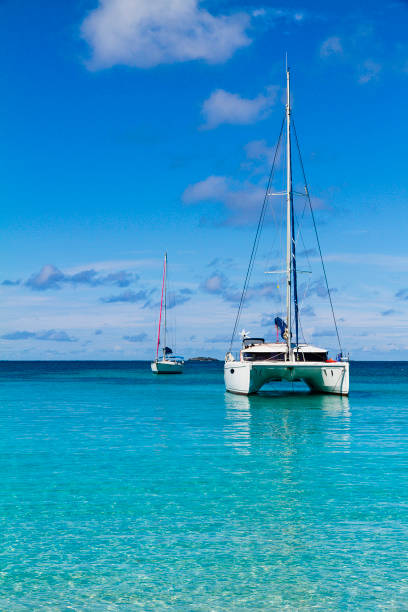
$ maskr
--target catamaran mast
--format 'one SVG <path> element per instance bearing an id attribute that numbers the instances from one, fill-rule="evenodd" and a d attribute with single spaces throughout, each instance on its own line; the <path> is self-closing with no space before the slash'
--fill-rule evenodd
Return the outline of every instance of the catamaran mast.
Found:
<path id="1" fill-rule="evenodd" d="M 287 68 L 287 91 L 286 114 L 287 136 L 287 330 L 288 359 L 291 360 L 295 357 L 292 348 L 292 334 L 291 330 L 292 326 L 291 313 L 293 294 L 294 308 L 295 336 L 295 346 L 298 347 L 299 337 L 299 321 L 297 283 L 296 254 L 294 212 L 293 200 L 292 177 L 291 138 L 291 118 L 290 95 L 290 77 L 289 68 Z"/>
<path id="2" fill-rule="evenodd" d="M 291 362 L 293 355 L 291 341 L 291 316 L 292 294 L 292 243 L 293 239 L 292 232 L 292 218 L 293 206 L 292 179 L 291 156 L 291 141 L 290 118 L 291 111 L 290 106 L 290 77 L 289 68 L 287 68 L 287 89 L 286 112 L 287 149 L 286 153 L 287 161 L 287 241 L 286 266 L 287 287 L 286 296 L 286 315 L 287 327 L 286 331 L 287 335 L 286 339 L 288 347 L 288 358 Z"/>

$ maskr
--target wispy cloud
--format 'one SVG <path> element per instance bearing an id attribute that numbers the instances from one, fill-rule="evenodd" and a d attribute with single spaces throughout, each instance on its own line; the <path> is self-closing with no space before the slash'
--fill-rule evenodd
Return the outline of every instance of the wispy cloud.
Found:
<path id="1" fill-rule="evenodd" d="M 240 301 L 242 293 L 242 289 L 235 286 L 227 277 L 223 272 L 215 271 L 203 281 L 200 287 L 202 291 L 209 294 L 219 296 L 225 301 L 235 305 Z M 263 282 L 254 284 L 247 289 L 245 300 L 247 304 L 256 299 L 256 300 L 267 298 L 271 300 L 279 300 L 279 295 L 275 285 L 269 282 Z"/>
<path id="2" fill-rule="evenodd" d="M 258 218 L 265 191 L 264 186 L 255 185 L 247 180 L 241 183 L 224 176 L 216 176 L 212 175 L 203 180 L 191 185 L 187 187 L 182 196 L 183 200 L 186 204 L 194 204 L 204 202 L 208 202 L 221 203 L 225 208 L 228 215 L 222 224 L 240 226 L 252 223 Z"/>
<path id="3" fill-rule="evenodd" d="M 312 306 L 308 305 L 305 305 L 301 307 L 300 312 L 302 316 L 315 317 L 316 315 L 316 314 Z"/>
<path id="4" fill-rule="evenodd" d="M 139 279 L 138 275 L 122 270 L 106 274 L 102 274 L 93 269 L 88 269 L 82 270 L 73 274 L 66 274 L 53 265 L 47 263 L 39 272 L 32 275 L 29 278 L 24 284 L 33 290 L 39 291 L 54 290 L 61 289 L 63 284 L 80 285 L 86 285 L 91 287 L 95 287 L 105 285 L 111 285 L 121 287 L 126 287 Z"/>
<path id="5" fill-rule="evenodd" d="M 190 288 L 186 288 L 175 291 L 169 291 L 168 296 L 167 309 L 171 309 L 177 306 L 179 306 L 189 301 L 194 293 Z"/>
<path id="6" fill-rule="evenodd" d="M 155 289 L 146 290 L 145 288 L 138 291 L 134 291 L 129 289 L 118 294 L 100 298 L 101 301 L 105 303 L 143 303 L 143 308 L 151 308 L 158 307 L 160 303 L 155 303 L 152 298 L 156 291 Z M 170 310 L 189 301 L 194 293 L 190 288 L 183 288 L 182 289 L 170 291 L 167 294 L 167 309 Z"/>
<path id="7" fill-rule="evenodd" d="M 52 265 L 50 264 L 44 266 L 39 272 L 32 275 L 24 284 L 34 290 L 61 289 L 61 283 L 64 279 L 64 275 L 59 269 Z"/>
<path id="8" fill-rule="evenodd" d="M 226 292 L 230 285 L 230 284 L 227 278 L 223 273 L 219 272 L 215 272 L 212 274 L 203 281 L 201 288 L 206 292 L 212 294 L 221 295 Z"/>
<path id="9" fill-rule="evenodd" d="M 301 24 L 308 17 L 310 17 L 310 14 L 303 10 L 299 10 L 287 8 L 276 8 L 264 6 L 252 11 L 252 16 L 260 19 L 257 25 L 260 27 L 264 26 L 265 29 L 269 29 L 277 24 L 281 25 L 283 24 L 287 25 L 292 23 L 297 24 Z"/>
<path id="10" fill-rule="evenodd" d="M 2 281 L 1 285 L 4 286 L 17 286 L 21 284 L 21 280 L 11 280 L 5 279 L 7 280 Z"/>
<path id="11" fill-rule="evenodd" d="M 47 330 L 49 331 L 40 332 L 36 334 L 35 338 L 38 340 L 62 342 L 77 342 L 77 339 L 73 337 L 68 335 L 65 331 L 51 330 Z"/>
<path id="12" fill-rule="evenodd" d="M 266 91 L 251 99 L 242 97 L 238 94 L 219 89 L 213 92 L 208 99 L 204 101 L 202 108 L 202 112 L 205 122 L 203 127 L 206 129 L 212 129 L 224 123 L 231 124 L 250 124 L 267 117 L 277 97 L 277 87 L 269 86 Z"/>
<path id="13" fill-rule="evenodd" d="M 35 337 L 37 335 L 33 332 L 23 331 L 14 331 L 16 332 L 12 332 L 2 335 L 1 338 L 7 340 L 23 340 Z"/>
<path id="14" fill-rule="evenodd" d="M 309 284 L 303 283 L 301 284 L 299 289 L 301 294 L 306 293 L 307 296 L 315 295 L 322 298 L 326 298 L 328 296 L 327 287 L 323 277 L 315 280 Z M 339 291 L 334 287 L 330 287 L 330 292 L 333 293 Z"/>
<path id="15" fill-rule="evenodd" d="M 398 311 L 394 309 L 388 309 L 381 312 L 381 315 L 386 317 L 389 316 L 400 313 Z"/>
<path id="16" fill-rule="evenodd" d="M 99 5 L 89 13 L 82 24 L 81 30 L 82 36 L 90 46 L 92 55 L 88 63 L 90 69 L 108 68 L 117 65 L 123 65 L 148 68 L 162 64 L 195 60 L 204 60 L 211 63 L 223 62 L 229 59 L 237 49 L 249 45 L 251 41 L 246 32 L 250 22 L 250 15 L 243 12 L 227 15 L 215 16 L 203 8 L 197 0 L 99 0 Z"/>
<path id="17" fill-rule="evenodd" d="M 126 290 L 119 294 L 100 298 L 102 302 L 107 303 L 122 303 L 120 302 L 128 303 L 147 302 L 150 298 L 152 291 L 149 292 L 145 290 L 140 290 L 136 292 L 132 290 Z"/>
<path id="18" fill-rule="evenodd" d="M 269 147 L 265 139 L 257 140 L 251 141 L 246 144 L 244 148 L 246 155 L 247 160 L 254 161 L 260 166 L 263 171 L 265 162 L 270 168 L 273 161 L 274 156 L 275 152 L 275 147 Z"/>
<path id="19" fill-rule="evenodd" d="M 201 290 L 208 294 L 221 297 L 225 301 L 232 304 L 235 304 L 239 302 L 241 295 L 241 291 L 231 283 L 224 273 L 216 270 L 203 280 L 200 287 Z"/>
<path id="20" fill-rule="evenodd" d="M 320 47 L 320 53 L 321 57 L 326 58 L 332 56 L 338 56 L 343 54 L 343 45 L 340 37 L 336 36 L 332 36 L 323 41 Z"/>
<path id="21" fill-rule="evenodd" d="M 44 341 L 67 342 L 77 342 L 77 338 L 68 335 L 64 330 L 48 330 L 39 332 L 19 331 L 12 332 L 2 335 L 1 338 L 5 340 L 24 340 L 31 339 Z"/>
<path id="22" fill-rule="evenodd" d="M 148 338 L 147 334 L 143 332 L 135 335 L 127 335 L 123 336 L 123 339 L 129 342 L 138 343 L 142 342 Z"/>
<path id="23" fill-rule="evenodd" d="M 231 258 L 221 258 L 217 257 L 217 258 L 212 259 L 207 265 L 208 268 L 212 268 L 216 267 L 220 265 L 224 265 L 229 266 L 233 263 L 233 259 Z"/>
<path id="24" fill-rule="evenodd" d="M 396 297 L 403 300 L 408 300 L 408 290 L 407 288 L 403 288 L 396 292 L 395 297 Z"/>
<path id="25" fill-rule="evenodd" d="M 348 23 L 348 31 L 344 30 L 344 25 L 342 36 L 336 35 L 325 39 L 320 46 L 319 53 L 322 60 L 340 62 L 346 65 L 350 65 L 350 73 L 353 74 L 359 84 L 363 85 L 375 80 L 379 77 L 383 69 L 383 62 L 377 59 L 373 59 L 372 54 L 384 56 L 384 52 L 378 42 L 378 38 L 375 34 L 373 27 L 369 25 L 356 25 L 351 29 Z"/>
<path id="26" fill-rule="evenodd" d="M 382 64 L 378 62 L 368 59 L 362 63 L 359 67 L 359 74 L 358 81 L 360 84 L 364 84 L 378 78 L 381 72 L 382 68 Z"/>

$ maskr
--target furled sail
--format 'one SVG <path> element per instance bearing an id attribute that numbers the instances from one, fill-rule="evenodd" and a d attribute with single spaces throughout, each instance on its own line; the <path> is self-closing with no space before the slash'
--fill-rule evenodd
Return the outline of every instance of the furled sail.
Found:
<path id="1" fill-rule="evenodd" d="M 287 325 L 285 321 L 279 317 L 276 317 L 274 323 L 275 321 L 275 324 L 279 330 L 283 339 L 286 340 L 287 336 Z"/>

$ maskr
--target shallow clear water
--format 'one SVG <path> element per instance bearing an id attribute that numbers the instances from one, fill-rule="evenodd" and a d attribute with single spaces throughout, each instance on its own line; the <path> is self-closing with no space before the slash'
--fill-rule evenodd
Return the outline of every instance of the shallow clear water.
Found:
<path id="1" fill-rule="evenodd" d="M 186 364 L 185 374 L 175 377 L 153 376 L 147 363 L 0 363 L 0 513 L 2 544 L 0 548 L 0 609 L 9 610 L 195 610 L 397 610 L 408 609 L 408 363 L 352 363 L 350 399 L 285 392 L 247 398 L 224 393 L 221 364 Z"/>

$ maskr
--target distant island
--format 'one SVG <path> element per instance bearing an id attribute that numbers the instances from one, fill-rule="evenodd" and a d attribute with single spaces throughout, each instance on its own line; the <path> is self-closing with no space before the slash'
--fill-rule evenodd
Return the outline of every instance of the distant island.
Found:
<path id="1" fill-rule="evenodd" d="M 190 358 L 186 361 L 191 362 L 217 362 L 221 360 L 209 357 L 205 357 L 199 356 L 200 357 L 196 357 Z"/>

